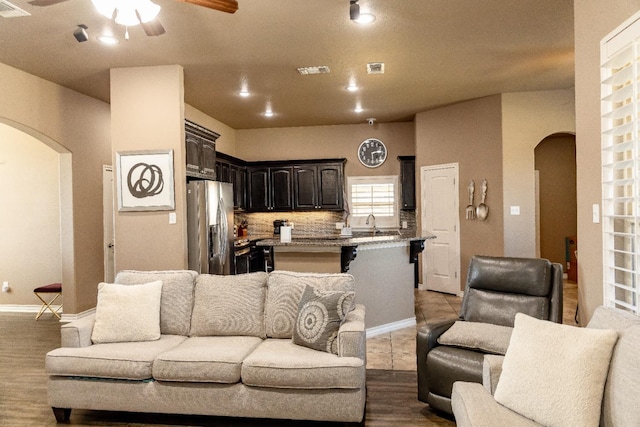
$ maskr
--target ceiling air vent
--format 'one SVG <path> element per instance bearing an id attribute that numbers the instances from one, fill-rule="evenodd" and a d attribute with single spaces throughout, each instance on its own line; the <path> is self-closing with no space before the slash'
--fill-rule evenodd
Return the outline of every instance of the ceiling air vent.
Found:
<path id="1" fill-rule="evenodd" d="M 309 67 L 303 67 L 297 68 L 297 71 L 302 75 L 322 74 L 326 74 L 330 73 L 330 70 L 328 66 L 313 66 Z"/>
<path id="2" fill-rule="evenodd" d="M 0 0 L 0 16 L 5 18 L 9 18 L 25 16 L 29 16 L 31 14 L 10 3 L 4 0 Z"/>
<path id="3" fill-rule="evenodd" d="M 384 74 L 384 63 L 382 62 L 376 62 L 372 63 L 368 63 L 367 66 L 367 73 L 370 74 Z"/>

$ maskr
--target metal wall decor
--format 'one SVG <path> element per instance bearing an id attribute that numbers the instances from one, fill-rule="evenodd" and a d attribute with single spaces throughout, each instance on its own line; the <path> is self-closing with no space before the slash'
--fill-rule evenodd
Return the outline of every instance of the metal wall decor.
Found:
<path id="1" fill-rule="evenodd" d="M 482 221 L 487 219 L 489 212 L 489 208 L 486 204 L 487 189 L 488 187 L 486 179 L 483 178 L 481 186 L 481 201 L 479 205 L 474 207 L 474 200 L 475 184 L 474 180 L 470 180 L 468 187 L 469 203 L 466 208 L 465 213 L 465 218 L 468 220 L 472 220 L 477 219 Z"/>

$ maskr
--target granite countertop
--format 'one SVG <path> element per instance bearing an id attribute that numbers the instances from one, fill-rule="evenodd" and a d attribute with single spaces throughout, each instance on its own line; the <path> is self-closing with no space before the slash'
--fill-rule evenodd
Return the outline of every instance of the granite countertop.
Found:
<path id="1" fill-rule="evenodd" d="M 374 235 L 366 233 L 353 233 L 353 236 L 347 237 L 334 234 L 329 235 L 307 236 L 292 236 L 292 241 L 288 243 L 281 242 L 279 236 L 274 236 L 256 241 L 257 246 L 323 246 L 330 247 L 353 246 L 374 244 L 395 242 L 434 239 L 437 237 L 429 232 L 422 235 L 408 234 L 404 234 L 396 232 L 390 233 L 381 233 Z"/>

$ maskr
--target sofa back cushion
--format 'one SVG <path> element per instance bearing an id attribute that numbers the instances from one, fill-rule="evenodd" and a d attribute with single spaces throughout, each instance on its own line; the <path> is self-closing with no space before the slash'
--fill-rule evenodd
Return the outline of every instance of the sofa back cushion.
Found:
<path id="1" fill-rule="evenodd" d="M 123 270 L 117 274 L 115 280 L 116 284 L 138 285 L 160 280 L 163 284 L 162 287 L 160 311 L 160 328 L 161 334 L 178 335 L 188 335 L 190 328 L 191 315 L 193 304 L 194 281 L 198 273 L 194 271 L 182 270 L 152 271 L 143 271 Z"/>
<path id="2" fill-rule="evenodd" d="M 195 336 L 253 336 L 265 338 L 264 312 L 266 291 L 267 273 L 263 272 L 252 273 L 226 276 L 202 274 L 196 278 L 195 296 L 190 335 Z"/>
<path id="3" fill-rule="evenodd" d="M 619 338 L 614 349 L 610 364 L 608 378 L 605 386 L 600 426 L 609 427 L 628 425 L 640 425 L 640 406 L 637 401 L 637 380 L 640 376 L 640 366 L 637 362 L 638 354 L 640 354 L 640 317 L 624 311 L 610 308 L 598 307 L 587 327 L 588 328 L 617 330 Z"/>
<path id="4" fill-rule="evenodd" d="M 292 338 L 298 308 L 304 289 L 308 285 L 320 291 L 330 291 L 355 292 L 355 281 L 352 275 L 344 273 L 333 274 L 321 273 L 303 273 L 283 271 L 274 271 L 269 274 L 267 285 L 267 296 L 265 310 L 265 319 L 266 335 L 271 338 L 281 338 L 288 339 Z"/>

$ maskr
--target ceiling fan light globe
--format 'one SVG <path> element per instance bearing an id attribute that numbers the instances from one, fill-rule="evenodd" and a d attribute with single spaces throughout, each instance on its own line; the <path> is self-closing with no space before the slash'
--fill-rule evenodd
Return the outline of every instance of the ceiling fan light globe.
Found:
<path id="1" fill-rule="evenodd" d="M 162 8 L 150 0 L 92 0 L 93 5 L 100 14 L 110 19 L 114 16 L 115 10 L 115 23 L 126 26 L 134 26 L 141 23 L 146 23 L 155 19 Z"/>
<path id="2" fill-rule="evenodd" d="M 118 8 L 117 13 L 114 21 L 118 24 L 126 26 L 135 26 L 141 23 L 136 16 L 135 9 L 123 8 Z"/>
<path id="3" fill-rule="evenodd" d="M 114 10 L 116 6 L 115 2 L 112 0 L 92 0 L 93 5 L 100 14 L 110 19 L 112 18 Z"/>

